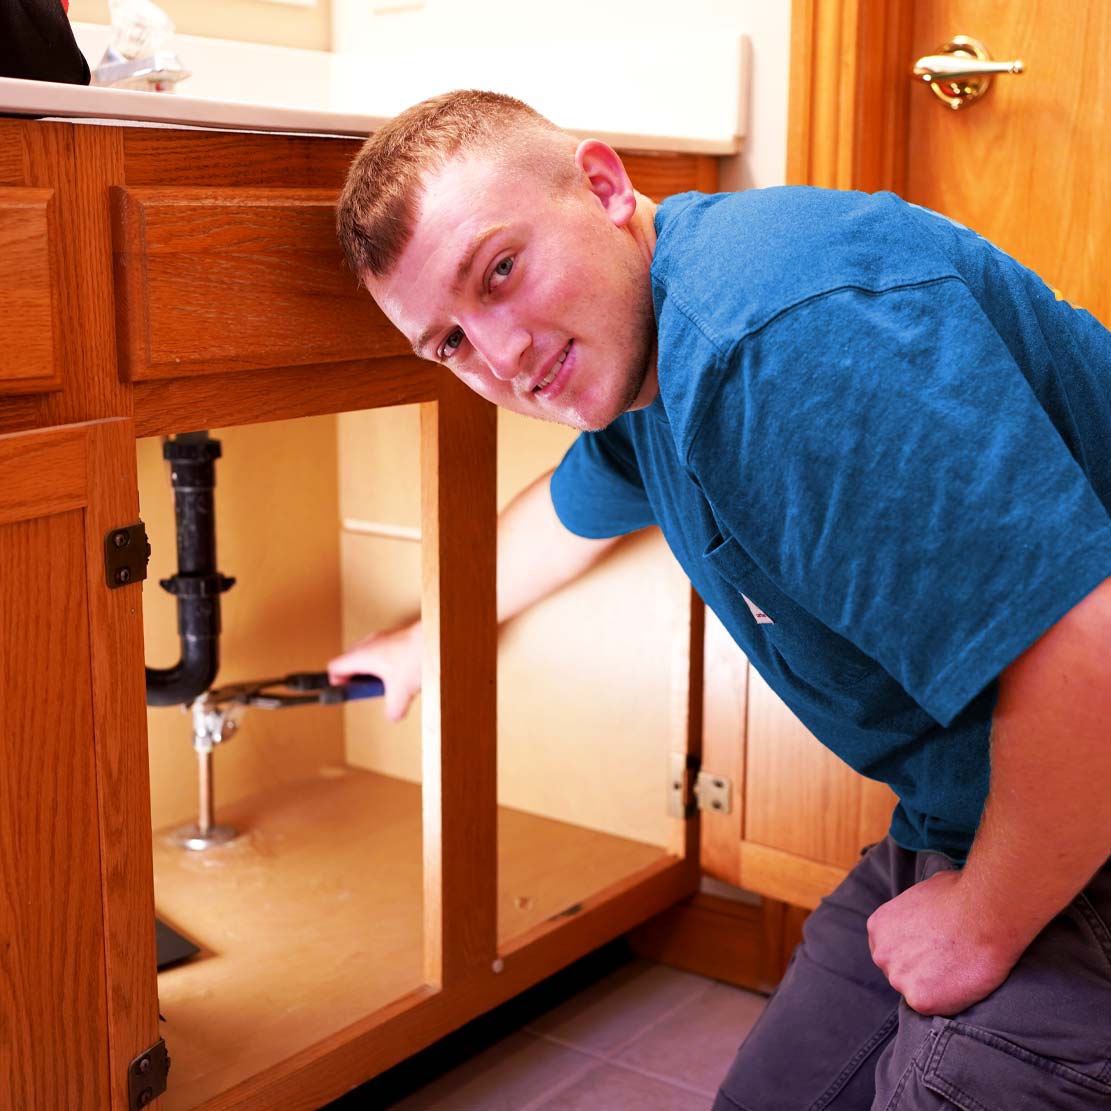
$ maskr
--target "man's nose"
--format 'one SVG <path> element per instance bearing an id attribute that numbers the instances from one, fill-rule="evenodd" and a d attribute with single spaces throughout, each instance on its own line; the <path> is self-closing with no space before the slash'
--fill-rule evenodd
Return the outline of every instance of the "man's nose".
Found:
<path id="1" fill-rule="evenodd" d="M 488 365 L 496 378 L 505 381 L 513 380 L 523 369 L 523 358 L 531 343 L 530 333 L 513 319 L 495 314 L 472 322 L 466 330 L 473 345 Z"/>

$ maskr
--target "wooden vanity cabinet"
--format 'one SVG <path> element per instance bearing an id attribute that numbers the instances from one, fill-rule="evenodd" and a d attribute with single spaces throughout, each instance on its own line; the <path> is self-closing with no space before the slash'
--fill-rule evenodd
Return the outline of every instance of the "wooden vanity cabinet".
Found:
<path id="1" fill-rule="evenodd" d="M 412 990 L 337 1030 L 308 1031 L 300 1048 L 198 1103 L 207 1108 L 316 1108 L 682 898 L 697 887 L 696 821 L 676 818 L 671 843 L 655 860 L 503 943 L 497 934 L 494 682 L 495 413 L 485 402 L 413 356 L 343 269 L 329 210 L 357 144 L 342 140 L 0 119 L 0 287 L 9 311 L 0 316 L 0 698 L 5 721 L 0 846 L 0 1088 L 14 1107 L 123 1110 L 131 1105 L 129 1067 L 164 1035 L 173 1056 L 174 1029 L 160 1023 L 153 939 L 154 911 L 141 597 L 138 574 L 110 581 L 105 541 L 137 520 L 136 437 L 410 403 L 420 404 L 425 634 L 422 972 Z M 636 180 L 655 194 L 714 186 L 717 167 L 709 157 L 636 155 L 629 160 Z M 698 611 L 689 606 L 680 644 L 673 745 L 681 755 L 696 746 Z"/>
<path id="2" fill-rule="evenodd" d="M 497 917 L 494 568 L 495 418 L 493 410 L 450 376 L 416 359 L 344 269 L 332 227 L 332 203 L 358 145 L 350 140 L 0 119 L 0 532 L 0 710 L 5 723 L 0 790 L 0 1088 L 13 1107 L 124 1111 L 129 1105 L 128 1065 L 165 1035 L 172 1056 L 174 1029 L 160 1026 L 153 946 L 154 905 L 141 594 L 137 580 L 109 582 L 105 539 L 138 519 L 135 438 L 414 403 L 420 406 L 422 583 L 426 665 L 422 711 L 423 971 L 413 990 L 335 1030 L 306 1035 L 302 1047 L 200 1102 L 207 1108 L 316 1108 L 697 890 L 701 868 L 777 898 L 810 906 L 850 863 L 848 846 L 869 832 L 883 806 L 771 718 L 746 664 L 692 594 L 676 622 L 669 740 L 682 805 L 659 858 L 508 940 L 499 939 Z M 703 156 L 630 154 L 626 161 L 636 186 L 653 197 L 717 186 L 717 163 Z M 699 816 L 690 804 L 699 764 L 732 783 L 732 809 Z"/>

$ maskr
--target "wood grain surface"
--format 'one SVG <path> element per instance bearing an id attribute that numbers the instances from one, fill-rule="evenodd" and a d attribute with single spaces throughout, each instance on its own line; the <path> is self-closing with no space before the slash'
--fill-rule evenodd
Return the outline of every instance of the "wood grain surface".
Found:
<path id="1" fill-rule="evenodd" d="M 861 847 L 884 836 L 896 798 L 887 786 L 862 778 L 819 742 L 784 706 L 768 685 L 755 671 L 750 671 L 749 692 L 743 842 L 766 847 L 845 871 L 857 861 Z M 742 885 L 776 898 L 786 898 L 780 889 L 774 892 L 749 886 L 742 861 Z"/>
<path id="2" fill-rule="evenodd" d="M 0 187 L 0 258 L 4 259 L 0 273 L 0 302 L 5 307 L 0 322 L 0 393 L 43 392 L 60 388 L 61 378 L 55 359 L 61 321 L 55 296 L 58 280 L 56 271 L 57 235 L 52 190 Z"/>
<path id="3" fill-rule="evenodd" d="M 409 343 L 389 323 L 346 268 L 334 233 L 334 190 L 250 189 L 113 189 L 116 270 L 119 301 L 121 372 L 135 381 L 345 361 L 410 353 Z"/>
<path id="4" fill-rule="evenodd" d="M 362 145 L 354 139 L 285 135 L 249 136 L 235 132 L 133 128 L 123 128 L 124 179 L 129 187 L 162 187 L 168 184 L 184 187 L 330 189 L 338 196 L 350 163 Z"/>
<path id="5" fill-rule="evenodd" d="M 1107 45 L 1111 38 L 1111 4 L 1061 4 L 1032 0 L 1019 6 L 1001 1 L 936 0 L 915 7 L 912 55 L 930 53 L 957 32 L 980 38 L 996 59 L 1022 59 L 1026 68 L 1022 75 L 996 77 L 988 93 L 974 106 L 954 112 L 923 88 L 913 89 L 907 134 L 908 198 L 968 225 L 1035 271 L 1065 298 L 1111 327 L 1111 281 L 1108 277 L 1108 259 L 1111 255 L 1111 72 L 1107 65 Z"/>
<path id="6" fill-rule="evenodd" d="M 83 426 L 73 426 L 41 434 L 0 434 L 0 524 L 28 520 L 83 507 L 87 503 L 89 481 L 86 430 Z"/>
<path id="7" fill-rule="evenodd" d="M 706 773 L 732 779 L 731 808 L 728 813 L 702 812 L 700 819 L 699 860 L 703 873 L 735 885 L 739 883 L 741 842 L 745 800 L 748 662 L 715 613 L 707 610 L 705 617 L 704 647 L 702 768 Z"/>
<path id="8" fill-rule="evenodd" d="M 914 4 L 909 0 L 792 0 L 787 182 L 830 188 L 904 191 L 906 160 L 906 120 L 911 88 L 909 55 Z"/>
<path id="9" fill-rule="evenodd" d="M 109 1069 L 112 1111 L 125 1111 L 128 1106 L 128 1062 L 154 1045 L 159 1036 L 155 941 L 151 925 L 154 905 L 151 854 L 151 807 L 147 741 L 141 582 L 109 589 L 104 572 L 105 537 L 113 530 L 139 521 L 134 430 L 130 421 L 121 419 L 87 425 L 89 497 L 85 513 L 85 556 L 97 787 L 99 848 L 103 905 L 104 953 L 108 990 Z"/>
<path id="10" fill-rule="evenodd" d="M 497 905 L 496 894 L 497 633 L 496 628 L 496 409 L 447 373 L 441 377 L 439 398 L 421 408 L 422 556 L 422 626 L 424 637 L 424 667 L 422 685 L 422 775 L 424 818 L 424 892 L 425 982 L 449 988 L 477 967 L 489 967 L 496 956 Z"/>
<path id="11" fill-rule="evenodd" d="M 111 230 L 106 190 L 120 173 L 121 145 L 119 129 L 52 124 L 47 134 L 54 149 L 63 144 L 72 146 L 72 159 L 67 170 L 61 168 L 56 151 L 43 151 L 43 169 L 57 176 L 58 223 L 66 232 L 60 237 L 59 298 L 65 322 L 62 334 L 63 391 L 44 402 L 44 417 L 51 425 L 131 415 L 131 397 L 118 378 L 115 333 L 115 304 L 111 255 Z"/>
<path id="12" fill-rule="evenodd" d="M 0 1008 L 16 1039 L 0 1038 L 0 1090 L 17 1093 L 16 1104 L 123 1109 L 126 1062 L 159 1035 L 151 933 L 153 909 L 138 587 L 109 591 L 103 579 L 103 532 L 136 517 L 133 436 L 412 402 L 423 404 L 425 580 L 428 650 L 422 837 L 423 923 L 416 940 L 417 986 L 376 1012 L 363 999 L 350 1026 L 324 1036 L 314 1028 L 265 1071 L 234 1081 L 207 1106 L 312 1108 L 412 1052 L 692 891 L 693 865 L 641 844 L 608 857 L 605 835 L 562 831 L 571 864 L 509 817 L 503 835 L 522 861 L 544 865 L 538 877 L 506 873 L 497 853 L 493 514 L 495 493 L 493 410 L 451 378 L 418 363 L 343 272 L 331 225 L 331 205 L 358 144 L 344 141 L 4 120 L 0 124 L 0 201 L 32 202 L 6 222 L 0 202 L 0 235 L 27 270 L 28 318 L 47 320 L 41 272 L 49 274 L 50 353 L 38 323 L 24 355 L 50 379 L 19 369 L 21 393 L 0 397 L 0 433 L 35 426 L 58 430 L 0 442 L 0 685 L 7 719 L 22 724 L 6 738 L 0 844 L 17 848 L 0 856 Z M 714 159 L 635 155 L 627 160 L 637 187 L 655 196 L 717 181 Z M 694 610 L 685 616 L 689 654 L 698 635 Z M 223 1020 L 234 1023 L 237 1011 L 221 999 Z M 688 697 L 687 733 L 697 725 Z M 76 678 L 43 686 L 43 676 Z"/>
<path id="13" fill-rule="evenodd" d="M 0 438 L 0 589 L 0 715 L 5 723 L 0 752 L 4 770 L 0 778 L 0 1031 L 0 1098 L 9 1107 L 109 1107 L 103 922 L 86 568 L 86 522 L 83 510 L 66 505 L 84 484 L 85 462 L 73 453 L 84 448 L 84 435 L 42 433 Z M 24 468 L 3 466 L 21 446 L 36 465 L 60 462 L 59 486 L 69 488 L 70 498 L 61 500 L 47 482 L 26 482 Z M 65 1068 L 46 1068 L 48 1061 L 65 1061 Z M 42 496 L 35 514 L 36 490 Z"/>

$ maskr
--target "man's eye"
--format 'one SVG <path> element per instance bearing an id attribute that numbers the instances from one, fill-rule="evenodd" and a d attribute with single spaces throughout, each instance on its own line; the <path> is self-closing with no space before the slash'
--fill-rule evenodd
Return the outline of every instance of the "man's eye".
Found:
<path id="1" fill-rule="evenodd" d="M 445 360 L 455 353 L 465 338 L 465 335 L 460 328 L 455 328 L 450 332 L 437 352 L 437 357 L 441 360 Z"/>
<path id="2" fill-rule="evenodd" d="M 495 288 L 503 282 L 513 270 L 515 260 L 513 256 L 507 256 L 496 264 L 491 273 L 490 284 L 491 289 Z"/>

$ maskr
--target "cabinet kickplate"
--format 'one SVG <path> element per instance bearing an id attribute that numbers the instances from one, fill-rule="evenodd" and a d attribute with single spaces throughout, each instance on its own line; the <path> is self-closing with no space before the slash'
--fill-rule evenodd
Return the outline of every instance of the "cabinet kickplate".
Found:
<path id="1" fill-rule="evenodd" d="M 152 1101 L 165 1092 L 167 1085 L 167 1077 L 171 1062 L 163 1039 L 159 1039 L 157 1043 L 145 1052 L 137 1056 L 128 1067 L 129 1111 L 137 1111 L 148 1106 Z"/>
<path id="2" fill-rule="evenodd" d="M 111 590 L 145 580 L 147 576 L 147 567 L 151 550 L 144 524 L 141 520 L 135 524 L 114 529 L 105 535 L 105 571 L 107 584 Z"/>
<path id="3" fill-rule="evenodd" d="M 706 772 L 699 772 L 694 788 L 700 810 L 724 814 L 730 813 L 732 804 L 732 783 L 729 779 Z"/>

